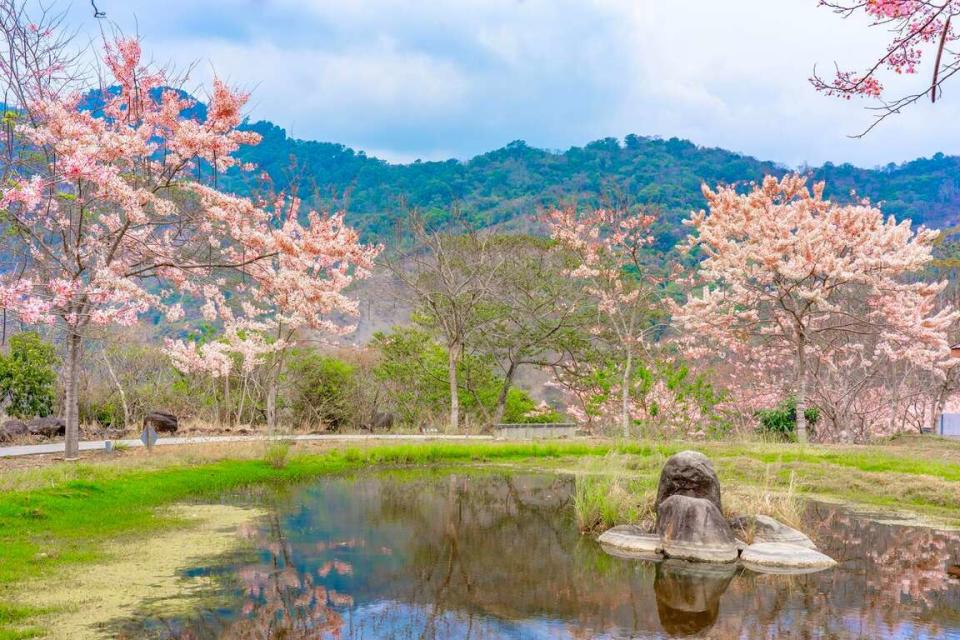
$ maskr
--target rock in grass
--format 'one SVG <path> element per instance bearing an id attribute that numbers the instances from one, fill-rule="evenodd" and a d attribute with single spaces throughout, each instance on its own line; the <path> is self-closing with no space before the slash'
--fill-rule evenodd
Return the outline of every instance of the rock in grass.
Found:
<path id="1" fill-rule="evenodd" d="M 771 517 L 763 515 L 755 516 L 740 516 L 732 518 L 729 522 L 735 534 L 748 539 L 752 539 L 754 543 L 781 543 L 792 544 L 816 550 L 816 546 L 810 538 L 803 533 L 784 524 Z"/>
<path id="2" fill-rule="evenodd" d="M 647 533 L 641 528 L 635 525 L 618 525 L 606 531 L 598 537 L 598 542 L 606 548 L 611 547 L 619 551 L 629 554 L 637 554 L 639 558 L 659 554 L 661 550 L 661 544 L 659 535 L 652 533 Z"/>
<path id="3" fill-rule="evenodd" d="M 66 424 L 64 420 L 57 417 L 49 416 L 47 417 L 39 417 L 29 420 L 26 425 L 30 434 L 47 438 L 51 438 L 65 435 Z"/>
<path id="4" fill-rule="evenodd" d="M 28 434 L 28 428 L 26 423 L 20 420 L 7 420 L 0 428 L 0 442 L 9 441 Z"/>
<path id="5" fill-rule="evenodd" d="M 706 499 L 713 503 L 722 512 L 720 488 L 720 483 L 710 460 L 704 455 L 695 451 L 683 451 L 672 456 L 667 460 L 661 472 L 655 507 L 658 512 L 663 501 L 674 495 L 678 495 Z"/>
<path id="6" fill-rule="evenodd" d="M 749 546 L 741 552 L 741 560 L 747 568 L 763 571 L 770 569 L 801 570 L 805 571 L 820 570 L 830 568 L 837 564 L 835 560 L 818 551 L 802 546 L 784 543 L 757 543 Z"/>
<path id="7" fill-rule="evenodd" d="M 657 531 L 660 536 L 664 552 L 667 557 L 702 562 L 726 563 L 736 561 L 738 557 L 738 550 L 732 530 L 718 508 L 711 500 L 683 495 L 672 495 L 661 503 L 658 513 Z"/>
<path id="8" fill-rule="evenodd" d="M 166 412 L 155 411 L 149 413 L 144 417 L 143 424 L 144 429 L 149 425 L 153 426 L 157 433 L 175 433 L 178 429 L 178 420 L 177 416 Z"/>

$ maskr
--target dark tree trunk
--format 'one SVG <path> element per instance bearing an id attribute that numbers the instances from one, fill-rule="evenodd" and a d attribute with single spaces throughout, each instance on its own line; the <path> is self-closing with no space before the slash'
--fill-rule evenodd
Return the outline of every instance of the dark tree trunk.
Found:
<path id="1" fill-rule="evenodd" d="M 502 422 L 505 411 L 505 405 L 509 391 L 512 387 L 513 379 L 515 375 L 517 367 L 516 363 L 511 362 L 505 374 L 504 381 L 498 396 L 492 421 L 494 425 Z"/>
<path id="2" fill-rule="evenodd" d="M 65 460 L 75 460 L 79 458 L 79 365 L 82 336 L 76 330 L 71 327 L 68 331 L 67 344 L 67 353 L 65 367 L 65 385 L 66 391 L 65 396 L 64 419 L 66 423 L 65 434 Z"/>

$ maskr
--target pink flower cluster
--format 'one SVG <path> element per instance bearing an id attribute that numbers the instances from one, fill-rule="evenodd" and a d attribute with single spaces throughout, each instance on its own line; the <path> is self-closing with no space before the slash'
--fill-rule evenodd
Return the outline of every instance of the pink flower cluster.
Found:
<path id="1" fill-rule="evenodd" d="M 188 370 L 198 367 L 198 358 L 210 362 L 213 370 L 224 372 L 229 368 L 226 352 L 239 353 L 247 368 L 263 353 L 282 347 L 283 341 L 271 340 L 268 347 L 262 335 L 279 326 L 344 331 L 336 319 L 357 309 L 343 291 L 354 279 L 366 275 L 379 248 L 363 246 L 340 214 L 325 216 L 310 212 L 302 223 L 297 200 L 280 197 L 268 207 L 224 193 L 202 181 L 203 172 L 217 173 L 238 165 L 232 154 L 242 145 L 258 143 L 259 135 L 238 129 L 247 97 L 215 79 L 204 119 L 184 115 L 195 102 L 169 87 L 171 80 L 166 73 L 145 63 L 137 39 L 122 39 L 107 45 L 103 60 L 116 88 L 102 92 L 102 115 L 79 107 L 83 96 L 40 92 L 16 132 L 25 142 L 43 151 L 41 162 L 22 166 L 19 175 L 0 187 L 0 199 L 17 241 L 24 243 L 28 278 L 0 286 L 0 306 L 18 313 L 26 323 L 60 318 L 77 333 L 90 324 L 130 325 L 151 309 L 161 310 L 171 322 L 183 319 L 185 303 L 194 299 L 207 320 L 226 323 L 225 346 L 171 347 Z M 236 295 L 224 295 L 232 287 Z"/>
<path id="2" fill-rule="evenodd" d="M 956 63 L 956 54 L 949 45 L 959 38 L 952 19 L 960 13 L 960 0 L 944 0 L 940 2 L 931 2 L 923 0 L 872 0 L 852 2 L 839 2 L 835 0 L 821 0 L 820 4 L 845 17 L 861 13 L 873 21 L 872 26 L 878 26 L 893 34 L 885 52 L 866 71 L 858 73 L 839 69 L 832 80 L 825 81 L 816 76 L 810 79 L 817 89 L 829 95 L 841 96 L 848 99 L 854 96 L 881 97 L 885 88 L 876 76 L 883 68 L 898 74 L 916 74 L 928 48 L 935 49 L 937 63 L 943 70 L 950 67 Z M 945 61 L 944 55 L 951 59 Z"/>

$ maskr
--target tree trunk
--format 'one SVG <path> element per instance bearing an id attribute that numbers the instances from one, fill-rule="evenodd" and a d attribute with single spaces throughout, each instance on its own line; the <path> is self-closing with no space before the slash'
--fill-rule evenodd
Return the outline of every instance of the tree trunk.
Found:
<path id="1" fill-rule="evenodd" d="M 630 436 L 630 414 L 629 410 L 630 388 L 630 384 L 632 369 L 632 352 L 629 348 L 627 351 L 621 391 L 621 421 L 623 432 L 623 437 L 628 439 Z"/>
<path id="2" fill-rule="evenodd" d="M 933 401 L 933 405 L 931 409 L 931 417 L 929 426 L 930 432 L 936 435 L 939 435 L 939 425 L 944 403 L 938 398 Z"/>
<path id="3" fill-rule="evenodd" d="M 505 374 L 504 381 L 498 396 L 492 421 L 493 425 L 500 423 L 505 412 L 505 406 L 509 390 L 512 386 L 512 382 L 516 371 L 516 363 L 511 362 Z"/>
<path id="4" fill-rule="evenodd" d="M 123 387 L 113 369 L 105 350 L 102 353 L 109 375 L 117 388 L 120 396 L 124 417 L 123 431 L 125 432 L 128 428 L 131 422 L 129 408 Z"/>
<path id="5" fill-rule="evenodd" d="M 796 400 L 796 431 L 798 443 L 806 443 L 808 439 L 807 432 L 806 409 L 807 409 L 806 386 L 805 355 L 805 343 L 802 338 L 798 343 L 797 383 Z"/>
<path id="6" fill-rule="evenodd" d="M 932 404 L 930 424 L 931 433 L 935 434 L 939 434 L 939 428 L 940 418 L 942 414 L 945 403 L 947 392 L 947 383 L 944 383 L 937 395 Z"/>
<path id="7" fill-rule="evenodd" d="M 283 351 L 275 352 L 271 360 L 271 365 L 268 371 L 266 407 L 266 417 L 268 433 L 272 434 L 275 432 L 277 424 L 277 399 L 279 380 L 284 362 Z M 281 322 L 277 328 L 276 340 L 279 342 L 283 340 L 283 326 Z"/>
<path id="8" fill-rule="evenodd" d="M 68 329 L 67 351 L 65 367 L 66 385 L 64 417 L 66 423 L 65 434 L 65 460 L 77 460 L 79 456 L 79 402 L 78 391 L 79 365 L 81 341 L 81 335 L 74 329 Z"/>
<path id="9" fill-rule="evenodd" d="M 235 424 L 242 425 L 243 423 L 243 413 L 247 392 L 246 394 L 248 377 L 245 373 L 243 376 L 243 382 L 241 386 L 239 403 L 236 417 Z"/>
<path id="10" fill-rule="evenodd" d="M 450 426 L 453 432 L 457 432 L 459 428 L 459 401 L 458 386 L 457 367 L 459 351 L 459 343 L 454 343 L 448 347 L 448 371 L 450 394 Z"/>
<path id="11" fill-rule="evenodd" d="M 268 433 L 273 434 L 276 427 L 276 409 L 277 387 L 278 374 L 275 369 L 270 372 L 267 384 L 266 409 L 266 417 Z"/>
<path id="12" fill-rule="evenodd" d="M 223 406 L 220 412 L 219 418 L 222 424 L 224 424 L 228 427 L 232 427 L 232 414 L 231 405 L 230 382 L 230 374 L 228 373 L 224 378 L 224 395 Z"/>

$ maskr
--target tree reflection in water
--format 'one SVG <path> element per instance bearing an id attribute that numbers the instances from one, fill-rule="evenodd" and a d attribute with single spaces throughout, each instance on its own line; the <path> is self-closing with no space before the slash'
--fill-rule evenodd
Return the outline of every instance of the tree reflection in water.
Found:
<path id="1" fill-rule="evenodd" d="M 949 578 L 947 567 L 958 562 L 958 533 L 878 523 L 833 507 L 812 505 L 808 514 L 819 546 L 842 563 L 837 570 L 799 576 L 761 575 L 731 567 L 704 567 L 673 561 L 658 564 L 610 557 L 592 540 L 577 534 L 570 501 L 574 480 L 558 476 L 427 473 L 415 475 L 381 474 L 350 479 L 326 479 L 279 501 L 273 513 L 257 531 L 255 560 L 222 559 L 198 570 L 217 576 L 230 606 L 210 607 L 191 616 L 147 617 L 116 624 L 125 637 L 262 639 L 351 638 L 660 638 L 690 636 L 717 638 L 960 638 L 960 582 Z"/>

